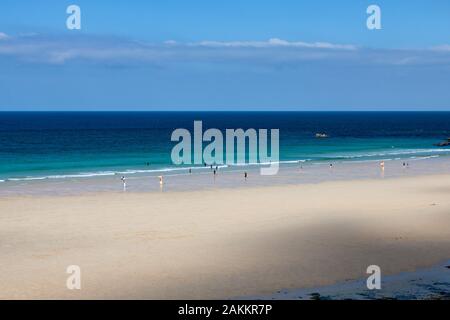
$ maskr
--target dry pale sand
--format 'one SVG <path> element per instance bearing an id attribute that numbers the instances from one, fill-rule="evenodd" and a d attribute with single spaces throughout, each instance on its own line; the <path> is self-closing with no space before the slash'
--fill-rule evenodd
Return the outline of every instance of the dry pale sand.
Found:
<path id="1" fill-rule="evenodd" d="M 378 264 L 385 275 L 435 264 L 450 257 L 450 176 L 442 175 L 380 180 L 352 181 L 256 188 L 222 189 L 204 191 L 138 194 L 104 194 L 77 196 L 0 198 L 0 298 L 151 298 L 226 298 L 240 296 L 269 294 L 283 288 L 296 288 L 325 285 L 344 280 L 364 277 L 367 265 Z M 67 265 L 79 265 L 81 269 L 82 290 L 67 290 Z"/>

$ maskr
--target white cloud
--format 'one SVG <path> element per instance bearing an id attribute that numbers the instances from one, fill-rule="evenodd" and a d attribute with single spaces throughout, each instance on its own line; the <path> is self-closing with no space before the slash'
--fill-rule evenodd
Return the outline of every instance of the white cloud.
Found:
<path id="1" fill-rule="evenodd" d="M 6 33 L 0 32 L 0 40 L 5 40 L 10 38 Z"/>
<path id="2" fill-rule="evenodd" d="M 164 42 L 164 44 L 169 45 L 177 45 L 178 43 L 176 41 L 172 40 L 168 40 Z"/>
<path id="3" fill-rule="evenodd" d="M 432 48 L 432 50 L 438 51 L 449 52 L 450 52 L 450 45 L 446 44 L 445 45 L 437 46 Z"/>
<path id="4" fill-rule="evenodd" d="M 354 45 L 340 44 L 335 44 L 324 42 L 316 42 L 312 43 L 304 42 L 296 41 L 298 42 L 293 42 L 276 38 L 272 38 L 267 41 L 233 41 L 229 42 L 217 41 L 204 41 L 188 44 L 191 46 L 218 47 L 241 48 L 266 48 L 283 47 L 300 48 L 323 49 L 351 50 L 355 50 L 358 48 Z"/>
<path id="5" fill-rule="evenodd" d="M 180 61 L 212 62 L 217 61 L 237 61 L 258 59 L 261 63 L 274 61 L 305 60 L 315 60 L 323 57 L 322 51 L 343 51 L 356 50 L 356 46 L 344 45 L 338 45 L 322 42 L 313 43 L 299 42 L 291 42 L 275 38 L 267 41 L 226 42 L 216 41 L 205 41 L 186 43 L 169 40 L 159 44 L 146 43 L 122 39 L 102 37 L 49 37 L 37 35 L 18 36 L 0 46 L 0 55 L 7 55 L 31 62 L 39 62 L 59 64 L 75 60 L 87 60 L 100 62 L 117 63 L 153 62 Z M 289 48 L 294 52 L 285 52 Z M 270 51 L 277 50 L 277 55 Z"/>
<path id="6" fill-rule="evenodd" d="M 410 50 L 365 48 L 354 45 L 336 44 L 325 42 L 314 42 L 290 41 L 274 38 L 264 41 L 218 41 L 180 42 L 169 40 L 158 44 L 141 42 L 120 38 L 85 36 L 47 36 L 39 34 L 20 35 L 13 37 L 0 33 L 0 37 L 9 41 L 0 41 L 0 57 L 7 57 L 33 63 L 64 64 L 72 61 L 89 62 L 108 65 L 143 65 L 147 64 L 160 66 L 169 65 L 173 63 L 239 63 L 268 66 L 288 65 L 292 66 L 307 61 L 326 61 L 332 63 L 343 63 L 353 65 L 392 65 L 403 66 L 425 64 L 431 64 L 450 65 L 450 46 L 446 45 L 433 48 Z"/>

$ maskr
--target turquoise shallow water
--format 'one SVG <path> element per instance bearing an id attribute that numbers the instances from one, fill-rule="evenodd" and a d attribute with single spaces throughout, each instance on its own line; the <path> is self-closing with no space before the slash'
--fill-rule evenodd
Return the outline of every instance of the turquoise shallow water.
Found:
<path id="1" fill-rule="evenodd" d="M 147 172 L 176 172 L 182 168 L 171 163 L 170 152 L 175 143 L 170 141 L 171 132 L 177 128 L 193 129 L 193 120 L 202 120 L 204 128 L 233 129 L 280 129 L 280 161 L 288 163 L 301 161 L 311 163 L 343 161 L 367 161 L 383 159 L 410 159 L 436 157 L 447 157 L 450 153 L 450 148 L 438 147 L 432 145 L 450 136 L 450 112 L 250 112 L 80 112 L 76 113 L 66 112 L 20 113 L 0 113 L 0 178 L 2 182 L 36 179 L 59 179 L 104 176 L 125 173 L 129 175 Z M 314 138 L 317 132 L 325 132 L 330 136 L 326 139 Z"/>

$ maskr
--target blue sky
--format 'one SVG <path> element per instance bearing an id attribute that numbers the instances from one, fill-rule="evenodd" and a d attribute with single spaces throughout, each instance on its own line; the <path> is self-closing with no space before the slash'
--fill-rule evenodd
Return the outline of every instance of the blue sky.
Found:
<path id="1" fill-rule="evenodd" d="M 38 1 L 2 0 L 0 7 L 0 110 L 450 110 L 450 0 L 330 1 L 282 1 L 246 0 L 210 1 L 202 0 L 128 1 L 42 0 Z M 66 7 L 71 4 L 80 5 L 82 14 L 82 30 L 66 30 Z M 366 7 L 371 4 L 379 4 L 382 14 L 382 30 L 367 30 L 366 25 Z"/>

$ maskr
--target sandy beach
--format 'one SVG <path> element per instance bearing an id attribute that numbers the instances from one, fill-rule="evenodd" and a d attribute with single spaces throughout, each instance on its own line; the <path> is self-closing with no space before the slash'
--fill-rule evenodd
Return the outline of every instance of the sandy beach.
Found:
<path id="1" fill-rule="evenodd" d="M 386 179 L 370 179 L 350 181 L 336 181 L 265 187 L 257 186 L 190 191 L 139 193 L 109 192 L 70 196 L 12 196 L 0 198 L 0 299 L 40 298 L 87 299 L 135 298 L 140 299 L 175 299 L 226 298 L 272 294 L 278 290 L 314 287 L 367 276 L 366 267 L 372 264 L 380 265 L 383 275 L 415 270 L 448 260 L 450 254 L 450 175 L 427 175 Z M 67 290 L 66 285 L 68 265 L 78 265 L 81 269 L 82 290 Z"/>

